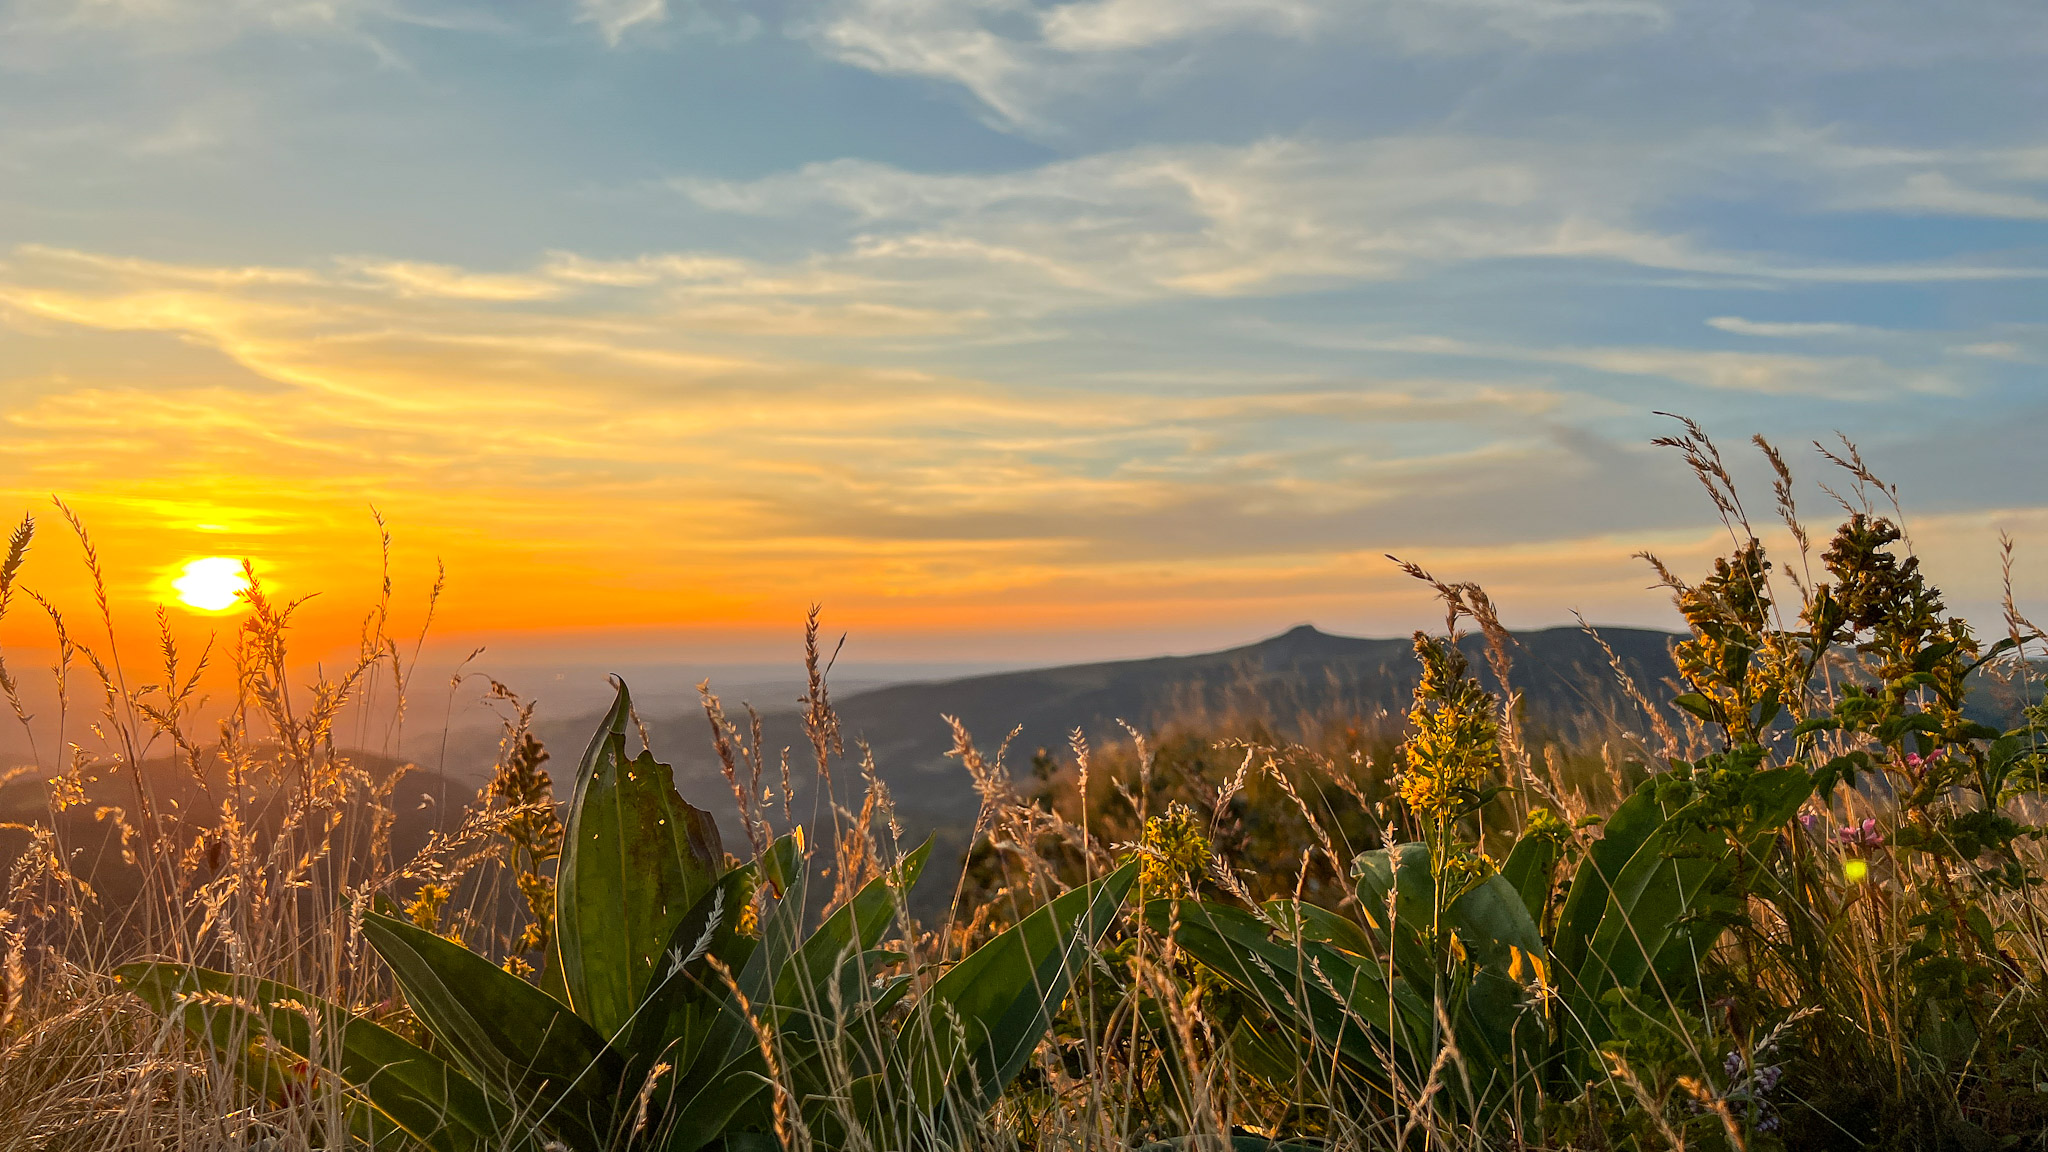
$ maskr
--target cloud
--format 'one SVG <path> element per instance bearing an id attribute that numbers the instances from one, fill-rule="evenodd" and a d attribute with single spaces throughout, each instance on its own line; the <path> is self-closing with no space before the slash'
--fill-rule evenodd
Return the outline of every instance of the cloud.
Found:
<path id="1" fill-rule="evenodd" d="M 1714 171 L 1763 163 L 1810 189 L 1817 207 L 1839 209 L 1841 159 L 1824 154 L 1809 163 L 1800 152 L 1719 130 L 1651 145 L 1625 139 L 1535 140 L 1473 135 L 1388 136 L 1346 140 L 1278 136 L 1242 146 L 1185 145 L 1132 148 L 989 174 L 921 173 L 862 160 L 835 160 L 748 181 L 677 179 L 672 185 L 702 209 L 802 222 L 809 231 L 836 230 L 842 240 L 816 249 L 804 269 L 921 308 L 971 300 L 989 314 L 1032 315 L 1067 306 L 1173 298 L 1273 295 L 1413 277 L 1456 265 L 1505 260 L 1600 262 L 1778 284 L 1819 283 L 1927 283 L 2043 277 L 2048 269 L 2000 262 L 1818 261 L 1773 253 L 1724 250 L 1660 223 Z M 1792 336 L 1795 330 L 1726 317 L 1715 326 L 1749 335 Z"/>
<path id="2" fill-rule="evenodd" d="M 1490 382 L 1310 379 L 1195 388 L 1168 400 L 1157 391 L 999 385 L 970 378 L 794 361 L 760 348 L 745 356 L 711 354 L 642 314 L 610 307 L 589 312 L 486 293 L 417 295 L 404 281 L 317 270 L 193 268 L 41 250 L 17 254 L 0 273 L 0 306 L 48 325 L 148 334 L 210 349 L 249 372 L 251 384 L 148 384 L 114 361 L 74 363 L 63 379 L 45 379 L 0 415 L 0 455 L 26 484 L 131 498 L 235 504 L 233 495 L 292 490 L 304 515 L 335 516 L 335 501 L 392 500 L 440 528 L 473 516 L 471 531 L 510 541 L 527 532 L 598 548 L 591 532 L 644 520 L 662 524 L 691 554 L 849 556 L 942 570 L 964 545 L 1030 567 L 1069 565 L 1099 546 L 1164 558 L 1316 546 L 1317 534 L 1371 506 L 1421 532 L 1427 520 L 1403 510 L 1402 493 L 1483 467 L 1506 469 L 1530 451 L 1510 429 L 1557 413 L 1556 396 Z M 1394 427 L 1443 429 L 1444 452 L 1369 447 Z M 567 524 L 575 507 L 611 509 L 583 528 Z M 1489 424 L 1497 431 L 1474 443 L 1466 433 Z"/>
<path id="3" fill-rule="evenodd" d="M 1189 53 L 1212 49 L 1227 59 L 1227 37 L 1248 34 L 1298 41 L 1314 36 L 1428 54 L 1473 52 L 1499 48 L 1572 49 L 1662 28 L 1670 18 L 1661 0 L 1083 0 L 1040 7 L 1025 0 L 833 0 L 808 33 L 820 50 L 848 64 L 887 74 L 921 76 L 960 85 L 988 108 L 1002 125 L 1038 131 L 1054 128 L 1048 105 L 1143 69 L 1145 56 L 1168 48 Z"/>
<path id="4" fill-rule="evenodd" d="M 1847 336 L 1874 331 L 1858 325 L 1829 322 L 1759 322 L 1731 316 L 1709 318 L 1707 324 L 1716 329 L 1734 334 L 1760 337 L 1797 339 L 1810 337 Z"/>
<path id="5" fill-rule="evenodd" d="M 1653 378 L 1692 389 L 1782 397 L 1812 397 L 1873 403 L 1910 395 L 1949 396 L 1964 390 L 1964 380 L 1950 373 L 1887 360 L 1877 356 L 1820 356 L 1699 349 L 1648 344 L 1587 346 L 1519 344 L 1419 334 L 1392 337 L 1332 335 L 1293 330 L 1289 338 L 1302 343 L 1458 361 L 1480 360 L 1526 365 L 1562 365 L 1611 376 Z"/>
<path id="6" fill-rule="evenodd" d="M 1041 14 L 1038 23 L 1044 45 L 1062 52 L 1128 51 L 1225 31 L 1248 30 L 1293 37 L 1308 34 L 1334 14 L 1331 10 L 1309 0 L 1090 0 L 1059 5 Z"/>
<path id="7" fill-rule="evenodd" d="M 1731 159 L 1748 159 L 1759 166 L 1791 175 L 1806 186 L 1818 205 L 1829 210 L 2019 220 L 2048 220 L 2048 145 L 1907 147 L 1857 142 L 1835 129 L 1782 125 L 1756 137 L 1745 158 L 1742 149 L 1731 149 Z"/>
<path id="8" fill-rule="evenodd" d="M 2037 359 L 2024 346 L 2011 341 L 1982 341 L 1955 346 L 1949 350 L 1958 355 L 2017 363 L 2033 363 Z"/>
<path id="9" fill-rule="evenodd" d="M 667 0 L 575 0 L 578 20 L 596 25 L 609 44 L 617 47 L 626 31 L 638 25 L 663 22 L 668 16 Z"/>
<path id="10" fill-rule="evenodd" d="M 1655 603 L 1625 555 L 1657 533 L 1688 536 L 1686 476 L 1641 448 L 1636 412 L 1701 394 L 1863 400 L 1887 424 L 1921 377 L 1883 359 L 1582 345 L 1535 347 L 1421 336 L 1350 339 L 1384 370 L 1315 371 L 1312 342 L 1295 338 L 1290 370 L 1217 366 L 1207 374 L 1064 374 L 1020 384 L 884 363 L 804 358 L 786 335 L 695 330 L 672 319 L 691 302 L 787 309 L 794 285 L 835 308 L 849 281 L 688 254 L 609 261 L 558 251 L 523 273 L 359 260 L 313 267 L 184 265 L 39 248 L 16 250 L 0 268 L 0 497 L 24 501 L 52 489 L 77 498 L 106 529 L 105 552 L 259 554 L 295 592 L 375 582 L 373 557 L 336 558 L 369 502 L 448 557 L 461 591 L 450 623 L 465 628 L 676 626 L 796 619 L 810 599 L 827 594 L 847 627 L 918 631 L 1032 620 L 1047 628 L 1172 627 L 1176 618 L 1251 619 L 1285 604 L 1285 615 L 1395 612 L 1403 593 L 1359 567 L 1389 549 L 1495 579 L 1523 612 Z M 1588 382 L 1604 376 L 1634 380 L 1624 403 Z M 150 340 L 194 365 L 171 375 L 135 367 L 173 363 Z M 1438 372 L 1393 371 L 1414 356 L 1440 357 Z"/>
<path id="11" fill-rule="evenodd" d="M 477 275 L 444 265 L 399 261 L 395 262 L 364 262 L 357 266 L 361 274 L 390 285 L 402 295 L 485 301 L 535 301 L 555 298 L 563 294 L 563 286 L 543 277 L 508 275 Z"/>
<path id="12" fill-rule="evenodd" d="M 1614 155 L 1488 138 L 1426 137 L 1351 141 L 1276 138 L 1241 147 L 1195 146 L 1140 148 L 994 175 L 926 175 L 861 161 L 834 161 L 750 182 L 678 181 L 676 187 L 704 208 L 769 216 L 839 214 L 851 232 L 847 248 L 833 263 L 886 279 L 970 268 L 980 290 L 1101 299 L 1238 295 L 1398 277 L 1417 268 L 1468 260 L 1525 257 L 1607 259 L 1667 267 L 1699 264 L 1683 242 L 1635 223 L 1642 184 L 1614 177 Z"/>

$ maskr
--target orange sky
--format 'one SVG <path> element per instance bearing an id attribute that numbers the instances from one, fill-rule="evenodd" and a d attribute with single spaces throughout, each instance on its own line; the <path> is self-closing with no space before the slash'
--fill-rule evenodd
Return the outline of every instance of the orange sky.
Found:
<path id="1" fill-rule="evenodd" d="M 1423 589 L 1396 575 L 1381 553 L 1398 552 L 1453 578 L 1484 580 L 1514 621 L 1562 623 L 1574 608 L 1607 622 L 1670 623 L 1670 611 L 1630 553 L 1647 546 L 1701 564 L 1719 536 L 1677 459 L 1639 443 L 1607 458 L 1579 443 L 1516 431 L 1562 402 L 1535 394 L 1457 386 L 1166 394 L 990 381 L 824 358 L 820 347 L 698 328 L 601 299 L 562 303 L 595 272 L 551 266 L 524 276 L 472 277 L 452 269 L 213 267 L 25 249 L 0 268 L 0 347 L 21 367 L 0 405 L 0 507 L 35 513 L 43 528 L 24 580 L 76 611 L 85 604 L 81 563 L 48 497 L 68 499 L 96 537 L 116 605 L 140 623 L 184 562 L 198 556 L 252 557 L 280 595 L 322 594 L 303 618 L 314 651 L 346 646 L 379 584 L 376 507 L 392 526 L 401 603 L 418 607 L 439 559 L 450 576 L 436 631 L 452 648 L 478 642 L 563 654 L 626 653 L 687 659 L 783 659 L 808 603 L 819 599 L 865 659 L 1050 660 L 1197 648 L 1252 639 L 1305 620 L 1336 630 L 1395 633 L 1435 618 Z M 2042 511 L 2018 505 L 1932 515 L 1918 529 L 1974 611 L 1996 604 L 1996 533 L 2041 541 Z M 826 312 L 782 321 L 818 339 L 856 320 Z M 1345 437 L 1358 437 L 1340 459 L 1304 435 Z M 7 625 L 13 643 L 36 642 L 20 616 Z"/>

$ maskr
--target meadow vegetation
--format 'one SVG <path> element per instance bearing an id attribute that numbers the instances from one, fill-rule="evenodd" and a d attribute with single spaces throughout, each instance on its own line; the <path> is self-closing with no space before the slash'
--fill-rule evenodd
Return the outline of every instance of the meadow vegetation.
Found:
<path id="1" fill-rule="evenodd" d="M 839 730 L 811 616 L 804 750 L 829 792 L 798 819 L 786 760 L 706 689 L 702 704 L 744 839 L 725 843 L 702 798 L 677 795 L 621 685 L 614 708 L 573 767 L 533 737 L 531 704 L 492 684 L 506 727 L 491 783 L 416 852 L 393 848 L 404 769 L 370 755 L 363 736 L 399 725 L 420 646 L 394 638 L 389 581 L 347 669 L 311 676 L 288 660 L 292 612 L 251 575 L 245 621 L 223 651 L 181 652 L 164 622 L 146 673 L 123 661 L 106 598 L 73 616 L 23 580 L 34 524 L 24 519 L 0 564 L 0 613 L 34 613 L 54 631 L 58 737 L 4 785 L 41 791 L 40 816 L 9 825 L 0 953 L 0 1147 L 46 1149 L 1015 1149 L 1499 1149 L 2048 1148 L 2048 912 L 2040 840 L 2048 723 L 2029 649 L 2041 636 L 2010 600 L 1992 636 L 1951 613 L 1919 567 L 1894 494 L 1850 447 L 1822 449 L 1840 526 L 1809 535 L 1785 460 L 1760 438 L 1786 554 L 1771 558 L 1717 447 L 1689 423 L 1671 440 L 1729 528 L 1728 553 L 1697 577 L 1645 557 L 1685 617 L 1674 684 L 1625 684 L 1640 714 L 1570 744 L 1528 727 L 1514 691 L 1516 643 L 1483 590 L 1407 566 L 1445 609 L 1444 631 L 1413 638 L 1423 673 L 1409 713 L 1393 724 L 1331 715 L 1281 734 L 1261 717 L 1208 715 L 1093 748 L 1081 736 L 1017 769 L 955 723 L 955 755 L 983 800 L 967 867 L 943 919 L 920 921 L 907 900 L 929 850 L 903 837 L 874 758 Z M 199 731 L 198 686 L 209 668 L 232 675 L 232 701 Z M 75 842 L 87 807 L 115 855 L 95 861 Z M 1454 640 L 1467 628 L 1484 635 L 1490 677 L 1481 679 Z M 32 738 L 14 666 L 0 665 L 0 689 Z M 1970 694 L 1996 694 L 2012 718 L 1986 725 Z M 105 587 L 84 525 L 65 511 L 98 588 Z M 89 799 L 118 779 L 120 804 Z"/>

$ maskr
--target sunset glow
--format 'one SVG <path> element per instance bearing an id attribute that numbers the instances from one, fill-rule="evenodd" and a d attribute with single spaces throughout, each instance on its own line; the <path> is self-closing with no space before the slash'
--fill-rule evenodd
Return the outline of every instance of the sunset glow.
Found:
<path id="1" fill-rule="evenodd" d="M 234 607 L 248 586 L 240 561 L 224 557 L 208 557 L 187 562 L 183 567 L 181 575 L 171 581 L 171 586 L 177 592 L 181 605 L 206 612 L 219 612 Z"/>
<path id="2" fill-rule="evenodd" d="M 91 526 L 117 607 L 146 613 L 163 594 L 164 557 L 258 554 L 294 595 L 319 593 L 294 626 L 345 646 L 383 585 L 374 507 L 389 525 L 400 598 L 449 575 L 435 627 L 494 644 L 724 646 L 778 660 L 808 604 L 888 654 L 1036 658 L 1184 650 L 1316 622 L 1339 632 L 1398 634 L 1434 618 L 1427 594 L 1382 559 L 1389 551 L 1490 587 L 1513 622 L 1677 622 L 1633 552 L 1707 553 L 1722 531 L 1680 461 L 1649 444 L 1682 411 L 1721 437 L 1753 492 L 1770 483 L 1745 437 L 1768 434 L 1807 480 L 1833 471 L 1809 446 L 1845 431 L 1903 495 L 1917 534 L 1954 540 L 1953 601 L 1975 614 L 1998 608 L 1997 534 L 2014 536 L 2019 594 L 2048 591 L 2048 477 L 2032 445 L 2047 418 L 2048 167 L 2039 71 L 2014 54 L 2048 9 L 1987 33 L 1902 0 L 1857 7 L 1853 30 L 1795 3 L 1721 21 L 1708 5 L 1075 2 L 1034 6 L 805 0 L 773 18 L 728 5 L 587 2 L 506 10 L 426 0 L 406 17 L 347 0 L 316 21 L 242 5 L 94 5 L 71 16 L 1 16 L 0 505 L 44 514 L 56 492 Z M 28 578 L 74 604 L 87 577 L 44 548 Z M 1908 121 L 1869 94 L 1923 90 Z"/>

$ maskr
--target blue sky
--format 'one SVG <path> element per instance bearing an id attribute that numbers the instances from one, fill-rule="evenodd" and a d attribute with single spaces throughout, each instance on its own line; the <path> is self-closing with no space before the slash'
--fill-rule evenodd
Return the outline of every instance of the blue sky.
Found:
<path id="1" fill-rule="evenodd" d="M 459 627 L 603 648 L 657 637 L 743 656 L 815 598 L 889 656 L 982 659 L 1187 649 L 1312 620 L 1337 630 L 1392 632 L 1433 615 L 1378 557 L 1391 550 L 1488 583 L 1518 621 L 1669 619 L 1630 553 L 1645 546 L 1703 563 L 1716 532 L 1677 460 L 1648 446 L 1664 409 L 1694 416 L 1736 451 L 1753 431 L 1783 443 L 1809 478 L 1825 473 L 1801 444 L 1846 431 L 1902 490 L 1919 542 L 1973 612 L 1997 601 L 1997 534 L 2016 538 L 2022 590 L 2048 592 L 2048 512 L 2039 442 L 2048 425 L 2048 6 L 2015 2 L 1580 0 L 829 0 L 814 3 L 0 0 L 0 492 L 23 504 L 62 491 L 127 549 L 138 596 L 176 555 L 258 553 L 301 587 L 362 575 L 327 555 L 374 501 L 418 551 L 449 555 Z"/>

